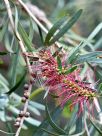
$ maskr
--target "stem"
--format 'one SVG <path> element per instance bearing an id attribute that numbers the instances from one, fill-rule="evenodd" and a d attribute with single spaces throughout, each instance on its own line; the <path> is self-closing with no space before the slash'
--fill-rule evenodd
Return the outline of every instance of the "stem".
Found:
<path id="1" fill-rule="evenodd" d="M 20 125 L 16 132 L 16 135 L 14 136 L 19 136 L 23 123 L 25 119 L 25 117 L 24 115 L 21 119 Z M 27 112 L 29 100 L 27 100 L 24 106 L 23 112 L 26 113 Z M 29 92 L 31 92 L 32 86 L 30 83 L 29 88 Z"/>

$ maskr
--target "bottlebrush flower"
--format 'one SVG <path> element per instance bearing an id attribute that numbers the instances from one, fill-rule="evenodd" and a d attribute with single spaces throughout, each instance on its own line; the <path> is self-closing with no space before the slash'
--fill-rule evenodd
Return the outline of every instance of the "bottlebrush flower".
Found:
<path id="1" fill-rule="evenodd" d="M 61 106 L 64 106 L 68 100 L 71 100 L 70 108 L 71 108 L 77 104 L 81 105 L 80 106 L 79 114 L 83 111 L 84 107 L 83 109 L 84 104 L 86 104 L 88 110 L 90 110 L 90 100 L 93 100 L 94 97 L 99 97 L 99 95 L 94 89 L 90 88 L 90 84 L 89 84 L 85 82 L 81 81 L 80 74 L 80 69 L 75 66 L 74 67 L 70 65 L 66 66 L 65 59 L 62 58 L 62 63 L 59 56 L 57 56 L 57 58 L 52 55 L 49 49 L 47 50 L 43 50 L 38 53 L 39 59 L 37 63 L 37 65 L 33 65 L 31 66 L 34 73 L 37 73 L 37 77 L 40 77 L 43 81 L 42 85 L 44 86 L 42 87 L 48 88 L 49 93 L 53 93 L 57 96 L 58 100 L 60 97 L 60 102 Z"/>

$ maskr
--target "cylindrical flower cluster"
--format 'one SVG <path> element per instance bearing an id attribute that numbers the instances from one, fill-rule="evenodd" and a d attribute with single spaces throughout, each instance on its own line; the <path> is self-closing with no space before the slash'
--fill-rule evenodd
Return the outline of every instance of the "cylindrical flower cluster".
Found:
<path id="1" fill-rule="evenodd" d="M 65 58 L 64 60 L 62 57 L 61 66 L 61 70 L 59 69 L 59 65 L 57 59 L 57 57 L 54 57 L 49 49 L 47 50 L 45 50 L 39 51 L 38 56 L 39 56 L 39 60 L 37 61 L 37 65 L 31 65 L 33 72 L 37 74 L 37 78 L 42 80 L 42 85 L 45 89 L 45 91 L 47 87 L 48 93 L 53 93 L 58 97 L 55 97 L 59 99 L 60 97 L 60 102 L 61 106 L 64 106 L 68 100 L 71 100 L 70 108 L 71 108 L 77 104 L 80 106 L 79 113 L 83 111 L 83 108 L 85 102 L 87 107 L 90 111 L 90 99 L 91 101 L 94 97 L 98 97 L 99 96 L 97 92 L 93 89 L 90 86 L 90 84 L 85 82 L 81 81 L 80 75 L 80 71 L 79 68 L 78 68 L 71 72 L 67 73 L 68 69 L 69 69 L 73 66 L 69 65 L 66 66 Z"/>

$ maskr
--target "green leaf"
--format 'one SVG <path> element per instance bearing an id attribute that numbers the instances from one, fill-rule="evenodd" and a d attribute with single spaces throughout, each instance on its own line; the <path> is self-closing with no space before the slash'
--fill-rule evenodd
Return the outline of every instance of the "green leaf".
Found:
<path id="1" fill-rule="evenodd" d="M 43 34 L 41 28 L 40 29 L 39 25 L 37 25 L 39 32 L 40 38 L 43 45 L 44 43 Z"/>
<path id="2" fill-rule="evenodd" d="M 27 46 L 28 51 L 32 52 L 33 51 L 34 51 L 32 47 L 32 42 L 30 41 L 28 36 L 26 32 L 22 26 L 20 22 L 18 24 L 18 30 L 21 36 L 23 41 L 24 41 L 26 48 Z"/>
<path id="3" fill-rule="evenodd" d="M 67 123 L 65 127 L 65 130 L 68 134 L 69 132 L 72 128 L 74 125 L 75 123 L 76 125 L 77 116 L 77 112 L 75 107 L 73 114 L 72 112 L 72 116 L 71 116 L 70 120 L 67 121 Z"/>
<path id="4" fill-rule="evenodd" d="M 83 126 L 83 120 L 82 115 L 81 113 L 80 117 L 78 117 L 76 121 L 76 126 L 74 134 L 75 133 L 80 133 L 84 127 Z M 78 108 L 79 108 L 79 107 L 78 106 Z"/>
<path id="5" fill-rule="evenodd" d="M 102 63 L 102 59 L 99 58 L 100 55 L 102 55 L 102 51 L 93 51 L 95 52 L 90 52 L 84 55 L 82 55 L 78 56 L 77 61 L 76 59 L 76 63 L 91 62 L 100 63 Z"/>
<path id="6" fill-rule="evenodd" d="M 99 133 L 101 136 L 102 134 L 102 130 L 96 125 L 98 124 L 94 124 L 96 123 L 91 119 L 90 118 L 91 123 L 94 127 Z"/>
<path id="7" fill-rule="evenodd" d="M 4 23 L 0 29 L 0 43 L 2 41 L 7 30 L 8 24 L 8 18 L 6 22 L 4 22 Z"/>
<path id="8" fill-rule="evenodd" d="M 80 10 L 79 10 L 72 16 L 70 20 L 66 20 L 68 19 L 65 17 L 64 17 L 56 23 L 55 24 L 49 31 L 45 39 L 45 45 L 50 45 L 54 43 L 66 33 L 74 24 L 76 22 L 80 16 L 82 12 L 81 8 Z"/>
<path id="9" fill-rule="evenodd" d="M 0 55 L 7 55 L 7 52 L 0 52 Z"/>
<path id="10" fill-rule="evenodd" d="M 11 73 L 10 86 L 10 90 L 16 83 L 16 78 L 18 66 L 19 52 L 19 48 L 18 43 L 19 42 L 15 41 L 15 47 L 16 53 L 17 54 L 13 55 L 11 63 L 11 70 L 10 68 Z"/>
<path id="11" fill-rule="evenodd" d="M 64 72 L 64 74 L 69 74 L 76 70 L 77 68 L 77 66 L 73 66 L 73 67 Z"/>
<path id="12" fill-rule="evenodd" d="M 61 72 L 62 70 L 62 65 L 61 60 L 59 56 L 57 56 L 57 60 L 58 68 Z"/>
<path id="13" fill-rule="evenodd" d="M 16 91 L 16 89 L 20 86 L 24 79 L 26 75 L 26 71 L 21 78 L 16 84 L 16 85 L 7 92 L 5 93 L 9 95 L 15 91 Z"/>
<path id="14" fill-rule="evenodd" d="M 47 117 L 35 131 L 33 135 L 34 136 L 38 136 L 42 135 L 41 127 L 42 128 L 48 128 L 49 124 L 48 119 L 47 121 Z M 54 109 L 51 115 L 52 119 L 55 120 L 57 115 L 57 117 L 58 117 L 62 110 L 60 106 L 58 106 L 58 107 Z"/>
<path id="15" fill-rule="evenodd" d="M 86 40 L 88 39 L 78 34 L 72 30 L 70 30 L 68 34 L 68 37 L 72 39 L 73 40 L 81 42 L 79 41 L 84 41 L 88 44 L 86 45 L 89 45 L 95 41 L 93 40 Z"/>
<path id="16" fill-rule="evenodd" d="M 49 123 L 55 131 L 59 134 L 66 134 L 66 133 L 63 129 L 56 125 L 54 121 L 52 119 L 48 109 L 47 102 L 46 105 L 46 115 Z"/>
<path id="17" fill-rule="evenodd" d="M 102 92 L 102 83 L 100 83 L 98 88 L 99 92 Z"/>
<path id="18" fill-rule="evenodd" d="M 59 135 L 46 130 L 47 129 L 42 128 L 42 130 L 49 134 L 53 136 L 59 136 Z"/>
<path id="19" fill-rule="evenodd" d="M 54 34 L 65 21 L 66 21 L 67 17 L 68 16 L 64 16 L 64 17 L 60 19 L 57 23 L 56 22 L 52 28 L 51 28 L 46 36 L 44 44 L 45 42 L 45 45 L 48 45 L 50 40 Z"/>
<path id="20" fill-rule="evenodd" d="M 102 23 L 99 23 L 96 27 L 91 33 L 88 37 L 87 40 L 88 41 L 92 40 L 102 29 Z M 82 46 L 83 47 L 84 47 L 88 44 L 87 43 L 85 40 Z M 92 48 L 92 47 L 91 46 L 91 48 Z"/>
<path id="21" fill-rule="evenodd" d="M 10 34 L 6 33 L 4 41 L 6 50 L 10 53 L 15 53 L 12 48 L 12 46 L 11 46 L 14 40 L 14 36 L 12 39 L 11 44 L 10 42 L 9 35 Z"/>
<path id="22" fill-rule="evenodd" d="M 29 40 L 32 42 L 34 34 L 34 28 L 33 23 L 31 18 L 28 20 L 30 20 L 29 33 Z"/>
<path id="23" fill-rule="evenodd" d="M 72 62 L 75 61 L 78 56 L 79 49 L 80 49 L 83 44 L 82 45 L 82 41 L 80 44 L 71 50 L 66 61 L 68 65 L 69 64 L 70 64 L 74 63 Z"/>

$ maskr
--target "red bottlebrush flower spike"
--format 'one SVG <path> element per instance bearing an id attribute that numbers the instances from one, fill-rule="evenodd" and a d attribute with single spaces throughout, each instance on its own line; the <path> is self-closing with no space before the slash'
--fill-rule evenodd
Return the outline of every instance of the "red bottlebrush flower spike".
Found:
<path id="1" fill-rule="evenodd" d="M 80 106 L 79 115 L 83 110 L 83 106 L 85 102 L 87 107 L 90 111 L 90 100 L 94 98 L 95 97 L 99 97 L 99 96 L 95 90 L 90 88 L 90 84 L 82 82 L 79 75 L 80 73 L 80 68 L 79 70 L 76 66 L 72 67 L 71 65 L 66 66 L 65 59 L 62 58 L 62 63 L 59 56 L 57 60 L 51 53 L 50 50 L 43 50 L 38 53 L 39 59 L 39 60 L 36 67 L 36 65 L 33 65 L 31 66 L 34 73 L 37 73 L 37 77 L 40 77 L 43 81 L 43 87 L 48 88 L 49 93 L 55 93 L 61 101 L 60 103 L 63 107 L 68 100 L 72 100 L 72 104 L 71 102 L 70 107 L 71 109 L 74 105 L 79 104 Z"/>

